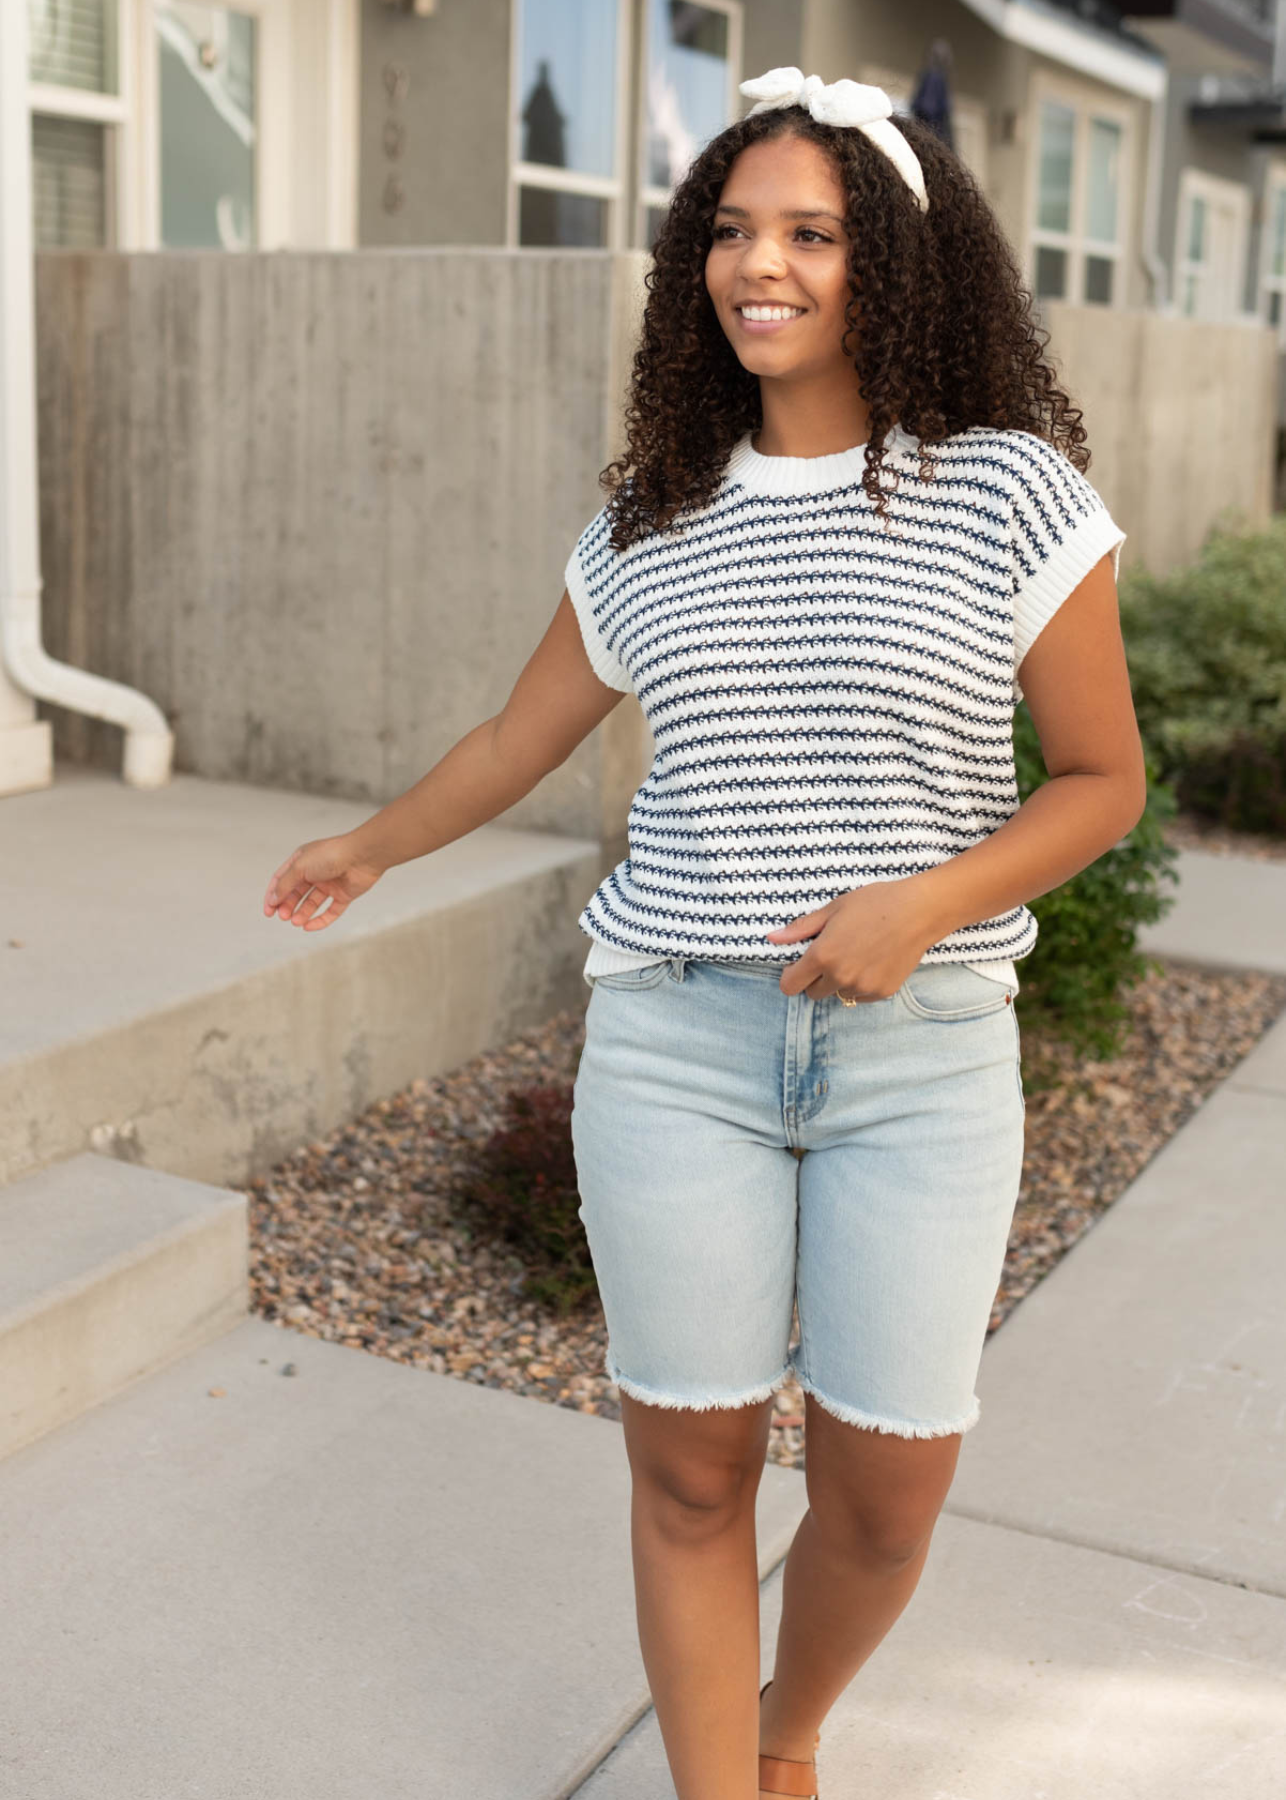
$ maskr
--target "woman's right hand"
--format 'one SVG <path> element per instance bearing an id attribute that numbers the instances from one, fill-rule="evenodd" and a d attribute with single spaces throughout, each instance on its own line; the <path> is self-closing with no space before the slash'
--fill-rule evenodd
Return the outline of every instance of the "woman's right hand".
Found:
<path id="1" fill-rule="evenodd" d="M 306 930 L 325 928 L 343 914 L 350 902 L 368 891 L 385 871 L 358 853 L 352 835 L 346 834 L 309 842 L 295 850 L 271 877 L 263 902 L 265 917 L 274 915 Z M 319 908 L 328 897 L 331 903 L 327 911 L 317 917 Z"/>

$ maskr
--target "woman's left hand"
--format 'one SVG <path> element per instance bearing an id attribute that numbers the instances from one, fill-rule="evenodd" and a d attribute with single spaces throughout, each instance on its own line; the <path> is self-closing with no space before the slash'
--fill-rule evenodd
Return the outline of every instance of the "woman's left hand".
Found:
<path id="1" fill-rule="evenodd" d="M 943 934 L 928 916 L 922 894 L 913 877 L 872 883 L 849 892 L 767 934 L 769 942 L 784 945 L 808 938 L 815 939 L 803 955 L 784 970 L 779 986 L 784 995 L 805 992 L 816 1001 L 841 991 L 848 999 L 868 1002 L 884 999 L 896 993 L 931 944 Z"/>

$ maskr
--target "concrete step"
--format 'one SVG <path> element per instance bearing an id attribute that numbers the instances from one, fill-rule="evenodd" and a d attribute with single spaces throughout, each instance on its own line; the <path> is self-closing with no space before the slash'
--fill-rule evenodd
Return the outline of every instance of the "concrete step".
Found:
<path id="1" fill-rule="evenodd" d="M 88 1149 L 221 1186 L 234 1186 L 414 1079 L 444 1073 L 588 997 L 580 972 L 589 944 L 575 920 L 600 876 L 601 847 L 584 839 L 490 826 L 389 873 L 330 928 L 310 933 L 263 914 L 262 899 L 272 873 L 302 842 L 350 829 L 371 815 L 371 805 L 179 775 L 163 790 L 139 791 L 98 770 L 61 771 L 55 787 L 3 800 L 5 849 L 0 868 L 0 1184 Z"/>
<path id="2" fill-rule="evenodd" d="M 0 1188 L 0 1457 L 6 1456 L 186 1353 L 237 1326 L 248 1312 L 246 1196 L 86 1152 Z"/>

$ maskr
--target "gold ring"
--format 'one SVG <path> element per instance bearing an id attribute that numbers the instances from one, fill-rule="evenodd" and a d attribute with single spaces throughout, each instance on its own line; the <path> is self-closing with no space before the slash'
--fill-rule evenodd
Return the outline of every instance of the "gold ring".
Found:
<path id="1" fill-rule="evenodd" d="M 837 991 L 837 996 L 843 1005 L 848 1006 L 853 1006 L 860 1003 L 858 999 L 854 997 L 848 997 L 841 991 Z"/>

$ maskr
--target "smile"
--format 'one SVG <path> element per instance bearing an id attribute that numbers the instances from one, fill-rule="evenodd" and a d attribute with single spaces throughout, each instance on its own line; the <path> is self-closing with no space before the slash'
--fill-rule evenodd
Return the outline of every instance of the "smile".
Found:
<path id="1" fill-rule="evenodd" d="M 801 316 L 805 309 L 793 306 L 744 304 L 735 308 L 748 323 L 770 323 L 783 322 Z"/>

